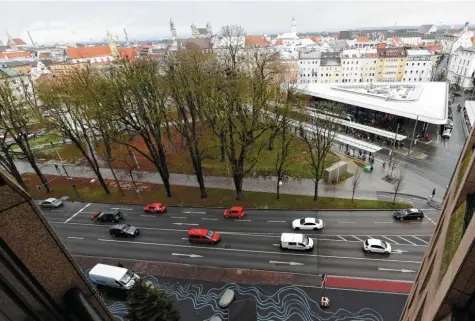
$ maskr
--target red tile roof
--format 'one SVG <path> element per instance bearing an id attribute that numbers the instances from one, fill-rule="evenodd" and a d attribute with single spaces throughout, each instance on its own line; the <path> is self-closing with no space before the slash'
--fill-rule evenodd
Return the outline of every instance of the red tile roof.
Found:
<path id="1" fill-rule="evenodd" d="M 439 51 L 441 50 L 441 46 L 439 45 L 427 45 L 427 49 L 431 51 Z"/>
<path id="2" fill-rule="evenodd" d="M 384 43 L 378 43 L 377 46 L 377 48 L 386 48 L 386 44 Z"/>
<path id="3" fill-rule="evenodd" d="M 134 59 L 137 55 L 137 51 L 136 48 L 130 47 L 127 47 L 123 48 L 118 48 L 119 54 L 120 57 L 125 58 L 126 58 L 130 61 Z"/>
<path id="4" fill-rule="evenodd" d="M 39 57 L 40 59 L 44 59 L 49 57 L 49 53 L 40 53 Z"/>
<path id="5" fill-rule="evenodd" d="M 80 47 L 67 48 L 66 50 L 66 54 L 69 59 L 85 59 L 90 58 L 101 57 L 112 56 L 111 51 L 109 45 L 103 46 Z"/>
<path id="6" fill-rule="evenodd" d="M 18 38 L 14 38 L 13 41 L 16 45 L 26 45 L 26 44 L 22 39 Z"/>
<path id="7" fill-rule="evenodd" d="M 277 39 L 275 43 L 275 45 L 283 45 L 283 40 L 281 39 Z"/>
<path id="8" fill-rule="evenodd" d="M 269 41 L 264 37 L 259 35 L 251 35 L 245 37 L 245 46 L 264 46 L 269 45 Z"/>
<path id="9" fill-rule="evenodd" d="M 357 36 L 357 41 L 360 42 L 369 42 L 369 41 L 368 37 L 363 36 L 359 36 L 358 38 Z"/>
<path id="10" fill-rule="evenodd" d="M 11 52 L 6 52 L 0 53 L 0 59 L 8 59 L 6 60 L 12 59 L 25 58 L 29 58 L 31 57 L 31 53 L 30 52 L 22 51 L 13 51 Z"/>

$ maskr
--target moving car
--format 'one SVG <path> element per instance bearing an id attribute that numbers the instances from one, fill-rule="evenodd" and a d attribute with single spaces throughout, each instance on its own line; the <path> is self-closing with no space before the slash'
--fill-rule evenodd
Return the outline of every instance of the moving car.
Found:
<path id="1" fill-rule="evenodd" d="M 167 206 L 161 203 L 151 203 L 147 205 L 146 205 L 144 209 L 144 212 L 147 213 L 163 213 L 167 210 Z"/>
<path id="2" fill-rule="evenodd" d="M 123 218 L 123 214 L 117 209 L 111 209 L 103 212 L 99 211 L 95 212 L 91 217 L 91 220 L 96 220 L 100 222 L 112 222 L 116 223 L 121 221 L 125 218 Z"/>
<path id="3" fill-rule="evenodd" d="M 295 230 L 318 230 L 323 228 L 323 222 L 321 219 L 309 218 L 303 218 L 301 219 L 297 219 L 292 222 L 292 228 Z"/>
<path id="4" fill-rule="evenodd" d="M 188 236 L 189 242 L 194 243 L 213 244 L 217 244 L 221 239 L 220 235 L 217 233 L 205 228 L 191 228 L 188 232 Z"/>
<path id="5" fill-rule="evenodd" d="M 365 252 L 374 253 L 382 253 L 388 255 L 391 253 L 391 247 L 388 243 L 378 239 L 367 239 L 363 244 L 363 248 Z"/>
<path id="6" fill-rule="evenodd" d="M 39 203 L 40 207 L 45 208 L 57 208 L 61 206 L 63 206 L 63 204 L 62 200 L 55 198 L 49 198 L 45 200 L 44 200 Z"/>
<path id="7" fill-rule="evenodd" d="M 138 227 L 133 226 L 129 224 L 118 224 L 112 226 L 109 231 L 111 236 L 133 237 L 139 235 L 140 231 Z"/>
<path id="8" fill-rule="evenodd" d="M 449 128 L 445 127 L 443 132 L 442 135 L 443 138 L 450 138 L 453 130 L 453 128 Z"/>
<path id="9" fill-rule="evenodd" d="M 95 284 L 100 285 L 126 290 L 130 289 L 140 278 L 137 274 L 125 268 L 110 265 L 102 264 L 97 264 L 88 272 L 88 277 L 91 282 Z"/>
<path id="10" fill-rule="evenodd" d="M 395 219 L 402 220 L 409 220 L 413 219 L 418 220 L 422 219 L 424 216 L 423 211 L 419 209 L 415 208 L 409 208 L 411 209 L 406 209 L 394 212 L 393 214 L 393 218 Z"/>
<path id="11" fill-rule="evenodd" d="M 223 216 L 226 218 L 243 218 L 245 214 L 243 207 L 235 206 L 232 207 L 224 210 Z"/>
<path id="12" fill-rule="evenodd" d="M 308 251 L 313 249 L 314 243 L 314 241 L 310 238 L 309 237 L 302 234 L 290 233 L 282 233 L 281 236 L 281 242 L 280 247 L 281 249 L 300 250 Z"/>

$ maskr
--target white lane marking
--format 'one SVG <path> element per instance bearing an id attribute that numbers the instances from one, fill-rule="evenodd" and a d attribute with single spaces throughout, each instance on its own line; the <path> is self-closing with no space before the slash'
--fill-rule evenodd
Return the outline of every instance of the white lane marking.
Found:
<path id="1" fill-rule="evenodd" d="M 79 214 L 85 209 L 92 204 L 90 203 L 87 204 L 77 212 L 67 219 L 64 223 L 68 223 L 70 221 Z"/>
<path id="2" fill-rule="evenodd" d="M 415 243 L 408 240 L 400 236 L 398 236 L 399 238 L 413 245 L 417 245 Z"/>
<path id="3" fill-rule="evenodd" d="M 338 235 L 338 237 L 344 241 L 348 241 L 346 239 L 341 236 Z"/>
<path id="4" fill-rule="evenodd" d="M 158 217 L 159 216 L 151 215 L 140 215 L 141 217 L 154 218 Z"/>
<path id="5" fill-rule="evenodd" d="M 182 213 L 187 214 L 199 214 L 203 215 L 207 213 L 206 212 L 190 211 L 182 211 Z"/>
<path id="6" fill-rule="evenodd" d="M 292 262 L 276 261 L 269 261 L 269 263 L 274 264 L 284 264 L 292 266 L 303 265 L 305 264 L 297 262 L 294 262 L 290 261 Z"/>
<path id="7" fill-rule="evenodd" d="M 395 244 L 399 245 L 399 243 L 395 241 L 388 237 L 384 236 L 381 236 L 384 238 Z"/>
<path id="8" fill-rule="evenodd" d="M 198 226 L 198 224 L 196 223 L 171 223 L 175 225 L 179 225 L 182 226 L 180 225 L 194 226 Z"/>
<path id="9" fill-rule="evenodd" d="M 172 216 L 171 218 L 174 219 L 187 219 L 187 217 Z"/>
<path id="10" fill-rule="evenodd" d="M 280 247 L 280 244 L 273 244 L 273 246 L 278 247 Z"/>
<path id="11" fill-rule="evenodd" d="M 188 238 L 180 238 L 183 240 L 188 240 Z"/>
<path id="12" fill-rule="evenodd" d="M 118 210 L 122 210 L 131 211 L 135 209 L 123 208 L 112 208 L 111 209 Z"/>
<path id="13" fill-rule="evenodd" d="M 74 237 L 68 236 L 67 239 L 75 239 L 82 240 L 85 238 L 81 237 Z"/>
<path id="14" fill-rule="evenodd" d="M 394 222 L 385 221 L 387 222 L 374 222 L 372 223 L 379 224 L 391 224 Z"/>
<path id="15" fill-rule="evenodd" d="M 206 247 L 198 247 L 202 250 L 207 251 L 211 250 L 214 251 L 223 251 L 257 253 L 269 254 L 284 255 L 294 256 L 317 257 L 350 260 L 375 261 L 390 262 L 404 263 L 417 264 L 421 264 L 421 261 L 409 261 L 381 259 L 375 259 L 356 257 L 346 257 L 323 255 L 293 253 L 276 252 L 257 250 L 234 249 L 232 248 Z M 196 250 L 197 246 L 187 245 L 170 244 L 162 243 L 158 243 L 135 241 L 118 240 L 108 239 L 98 239 L 98 241 L 105 242 L 110 242 L 132 244 L 146 245 L 157 246 L 172 247 L 187 248 L 192 248 Z"/>
<path id="16" fill-rule="evenodd" d="M 359 241 L 363 242 L 363 240 L 353 235 L 352 237 L 353 237 Z"/>
<path id="17" fill-rule="evenodd" d="M 428 219 L 429 221 L 435 225 L 437 225 L 431 218 L 424 214 L 424 217 Z"/>
<path id="18" fill-rule="evenodd" d="M 411 224 L 428 224 L 428 222 L 421 222 L 415 221 L 417 222 L 412 221 L 408 223 Z"/>
<path id="19" fill-rule="evenodd" d="M 54 209 L 50 211 L 54 212 L 63 212 L 63 210 L 62 210 L 61 210 Z"/>
<path id="20" fill-rule="evenodd" d="M 173 256 L 184 256 L 192 258 L 200 258 L 204 256 L 193 254 L 188 254 L 176 253 L 172 253 Z"/>
<path id="21" fill-rule="evenodd" d="M 247 222 L 251 222 L 251 220 L 236 219 L 235 219 L 234 221 Z"/>
<path id="22" fill-rule="evenodd" d="M 356 222 L 340 221 L 342 222 L 338 222 L 336 223 L 343 224 L 356 224 Z"/>
<path id="23" fill-rule="evenodd" d="M 405 269 L 398 269 L 382 268 L 378 268 L 378 270 L 383 271 L 392 271 L 406 273 L 413 273 L 417 271 Z"/>
<path id="24" fill-rule="evenodd" d="M 424 243 L 424 244 L 428 244 L 428 242 L 422 239 L 415 236 L 411 236 L 414 238 Z"/>
<path id="25" fill-rule="evenodd" d="M 273 223 L 285 223 L 287 222 L 283 220 L 281 221 L 278 220 L 274 221 L 268 221 L 266 222 Z"/>
<path id="26" fill-rule="evenodd" d="M 202 220 L 215 221 L 219 219 L 216 218 L 202 218 Z"/>
<path id="27" fill-rule="evenodd" d="M 81 212 L 84 214 L 93 214 L 97 212 L 90 211 L 92 212 L 86 211 Z"/>
<path id="28" fill-rule="evenodd" d="M 409 252 L 405 250 L 395 249 L 396 250 L 392 250 L 391 253 L 395 253 L 400 254 Z"/>

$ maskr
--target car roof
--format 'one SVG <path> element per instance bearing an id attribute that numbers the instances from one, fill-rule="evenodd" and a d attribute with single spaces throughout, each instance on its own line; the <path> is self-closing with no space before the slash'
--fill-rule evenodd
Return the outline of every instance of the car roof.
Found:
<path id="1" fill-rule="evenodd" d="M 231 210 L 234 211 L 239 211 L 243 210 L 243 207 L 239 206 L 235 206 L 231 207 Z"/>
<path id="2" fill-rule="evenodd" d="M 164 204 L 157 202 L 152 203 L 148 204 L 148 206 L 161 206 Z"/>
<path id="3" fill-rule="evenodd" d="M 281 236 L 281 241 L 284 242 L 302 242 L 304 236 L 303 234 L 293 233 L 282 233 Z"/>
<path id="4" fill-rule="evenodd" d="M 208 234 L 209 230 L 210 229 L 202 228 L 190 228 L 188 232 L 188 234 L 200 235 L 204 235 Z"/>
<path id="5" fill-rule="evenodd" d="M 316 223 L 316 219 L 314 218 L 306 217 L 308 218 L 304 218 L 306 224 L 307 223 Z"/>
<path id="6" fill-rule="evenodd" d="M 111 229 L 122 229 L 128 224 L 116 224 L 112 226 Z"/>
<path id="7" fill-rule="evenodd" d="M 117 209 L 108 209 L 106 210 L 105 210 L 101 213 L 104 214 L 114 214 L 120 211 Z"/>
<path id="8" fill-rule="evenodd" d="M 382 246 L 382 241 L 378 239 L 369 239 L 367 240 L 369 245 L 378 245 Z"/>
<path id="9" fill-rule="evenodd" d="M 416 208 L 410 208 L 406 210 L 411 213 L 416 213 L 420 212 L 420 210 Z"/>
<path id="10" fill-rule="evenodd" d="M 55 198 L 50 198 L 43 200 L 46 201 L 53 202 L 59 200 Z"/>
<path id="11" fill-rule="evenodd" d="M 127 273 L 127 269 L 115 266 L 108 265 L 102 264 L 99 263 L 90 270 L 89 274 L 96 275 L 106 276 L 114 279 L 119 280 Z"/>

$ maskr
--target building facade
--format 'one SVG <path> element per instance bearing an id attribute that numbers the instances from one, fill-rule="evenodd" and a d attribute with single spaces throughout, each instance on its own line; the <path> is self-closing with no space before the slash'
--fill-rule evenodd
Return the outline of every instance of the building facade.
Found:
<path id="1" fill-rule="evenodd" d="M 456 84 L 464 90 L 468 90 L 474 87 L 473 79 L 475 78 L 475 46 L 465 48 L 461 47 L 451 56 L 450 63 L 448 69 L 447 77 L 448 81 L 452 84 Z"/>
<path id="2" fill-rule="evenodd" d="M 433 69 L 433 54 L 429 50 L 423 49 L 418 49 L 416 50 L 406 50 L 407 55 L 406 58 L 406 62 L 404 72 L 403 82 L 427 82 L 431 80 Z"/>
<path id="3" fill-rule="evenodd" d="M 351 49 L 342 51 L 341 56 L 342 71 L 341 82 L 345 83 L 348 82 L 373 82 L 375 78 L 375 75 L 377 59 L 376 55 L 377 53 L 376 49 L 372 49 L 368 47 L 364 49 Z"/>
<path id="4" fill-rule="evenodd" d="M 433 235 L 424 256 L 422 264 L 403 311 L 400 321 L 462 321 L 475 319 L 475 249 L 473 245 L 475 241 L 475 221 L 473 217 L 475 202 L 475 129 L 474 127 L 469 135 L 459 159 L 446 194 L 445 200 L 442 205 L 442 212 Z"/>
<path id="5" fill-rule="evenodd" d="M 406 56 L 406 52 L 404 48 L 400 47 L 395 48 L 377 48 L 377 56 L 378 56 L 376 69 L 375 76 L 375 81 L 382 82 L 399 82 L 403 80 Z"/>

